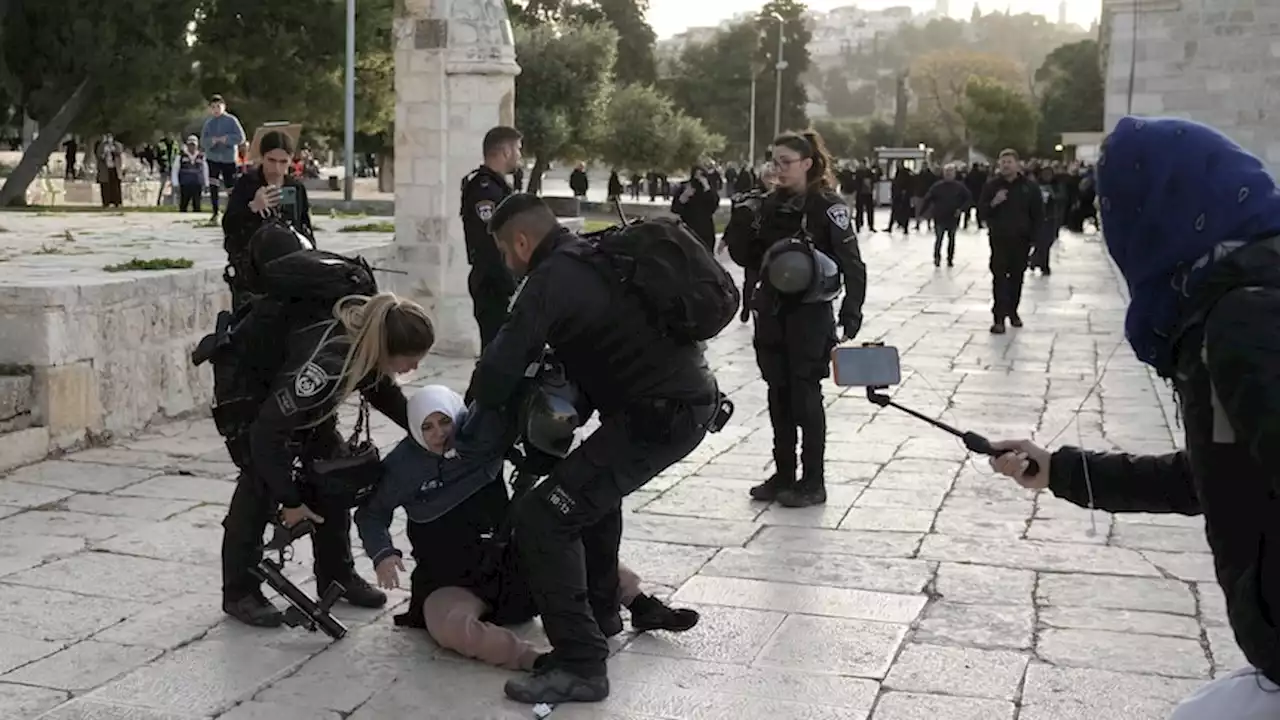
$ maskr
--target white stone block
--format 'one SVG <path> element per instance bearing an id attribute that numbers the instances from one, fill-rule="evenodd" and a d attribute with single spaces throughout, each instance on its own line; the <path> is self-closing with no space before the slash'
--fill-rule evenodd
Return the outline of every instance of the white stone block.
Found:
<path id="1" fill-rule="evenodd" d="M 1158 94 L 1139 94 L 1135 93 L 1133 97 L 1132 106 L 1132 111 L 1134 114 L 1147 115 L 1158 115 L 1164 112 L 1164 103 L 1163 96 Z"/>
<path id="2" fill-rule="evenodd" d="M 50 440 L 48 428 L 36 427 L 3 434 L 3 440 L 0 444 L 0 472 L 6 471 L 44 459 L 50 451 Z"/>

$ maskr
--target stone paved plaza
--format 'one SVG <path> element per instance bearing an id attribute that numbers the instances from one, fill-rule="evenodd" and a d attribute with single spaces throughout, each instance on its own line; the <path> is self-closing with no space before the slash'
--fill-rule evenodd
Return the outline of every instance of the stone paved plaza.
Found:
<path id="1" fill-rule="evenodd" d="M 1198 518 L 1093 514 L 991 475 L 982 459 L 968 460 L 958 442 L 892 410 L 876 410 L 858 390 L 829 387 L 828 505 L 795 511 L 749 501 L 746 488 L 769 473 L 770 434 L 747 327 L 735 324 L 711 345 L 710 359 L 738 407 L 733 423 L 684 461 L 629 498 L 623 556 L 653 591 L 702 611 L 702 624 L 685 635 L 622 636 L 610 665 L 614 694 L 601 706 L 560 706 L 551 718 L 746 720 L 901 720 L 945 718 L 949 720 L 1161 720 L 1180 696 L 1242 662 L 1229 631 Z M 384 611 L 339 610 L 352 632 L 340 642 L 294 630 L 256 630 L 223 621 L 218 605 L 220 522 L 232 490 L 232 468 L 209 420 L 167 424 L 128 440 L 12 471 L 0 486 L 0 717 L 60 720 L 332 720 L 529 718 L 531 709 L 501 699 L 506 673 L 441 651 L 421 632 L 394 628 L 389 619 L 408 598 L 399 591 Z M 1168 450 L 1176 433 L 1169 397 L 1121 344 L 1122 292 L 1098 239 L 1065 235 L 1056 251 L 1054 276 L 1029 278 L 1023 306 L 1027 327 L 991 337 L 985 238 L 964 232 L 955 269 L 933 269 L 929 234 L 863 237 L 871 275 L 864 340 L 880 337 L 903 350 L 906 380 L 896 393 L 900 402 L 983 433 L 1146 451 Z M 462 390 L 469 362 L 430 358 L 413 384 L 444 382 Z M 304 541 L 289 572 L 305 580 L 311 548 Z M 380 417 L 376 437 L 389 447 L 402 433 Z M 366 557 L 357 566 L 372 578 Z"/>

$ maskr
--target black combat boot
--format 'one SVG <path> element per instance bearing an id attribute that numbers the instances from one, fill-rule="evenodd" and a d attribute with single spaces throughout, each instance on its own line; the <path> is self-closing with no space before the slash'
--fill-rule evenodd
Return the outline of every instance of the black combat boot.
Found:
<path id="1" fill-rule="evenodd" d="M 1016 312 L 1009 315 L 1009 323 L 1012 327 L 1017 328 L 1023 328 L 1023 322 L 1019 315 Z"/>
<path id="2" fill-rule="evenodd" d="M 603 673 L 591 676 L 582 675 L 559 666 L 552 657 L 545 661 L 539 658 L 530 674 L 508 680 L 503 688 L 507 697 L 518 702 L 533 705 L 544 703 L 554 705 L 567 702 L 600 702 L 607 698 L 610 690 L 608 677 Z"/>
<path id="3" fill-rule="evenodd" d="M 258 589 L 254 592 L 235 600 L 224 598 L 222 606 L 225 613 L 245 624 L 250 626 L 271 628 L 281 626 L 283 622 L 283 615 Z"/>
<path id="4" fill-rule="evenodd" d="M 345 588 L 341 598 L 353 606 L 374 609 L 383 607 L 387 601 L 386 594 L 371 585 L 358 574 L 354 573 L 344 581 L 338 581 Z M 317 578 L 317 594 L 322 596 L 331 583 L 327 579 Z"/>
<path id="5" fill-rule="evenodd" d="M 595 618 L 600 631 L 605 638 L 611 638 L 621 633 L 624 628 L 620 612 L 615 610 L 610 612 L 596 613 Z"/>
<path id="6" fill-rule="evenodd" d="M 641 593 L 628 606 L 631 613 L 631 623 L 634 629 L 640 632 L 655 630 L 663 630 L 671 632 L 683 632 L 693 628 L 701 618 L 697 611 L 685 608 L 672 608 L 655 597 Z"/>
<path id="7" fill-rule="evenodd" d="M 793 488 L 780 492 L 777 497 L 777 502 L 784 507 L 799 508 L 825 504 L 827 497 L 824 480 L 821 476 L 805 476 Z"/>
<path id="8" fill-rule="evenodd" d="M 749 492 L 752 499 L 767 502 L 771 502 L 777 498 L 779 494 L 795 486 L 795 479 L 794 474 L 775 473 L 764 482 L 750 488 Z"/>

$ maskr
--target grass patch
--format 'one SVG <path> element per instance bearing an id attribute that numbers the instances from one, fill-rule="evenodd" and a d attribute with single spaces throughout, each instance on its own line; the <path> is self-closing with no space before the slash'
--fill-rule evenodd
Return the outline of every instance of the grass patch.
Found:
<path id="1" fill-rule="evenodd" d="M 32 252 L 33 255 L 48 255 L 63 254 L 63 248 L 45 243 L 42 243 L 40 247 Z"/>
<path id="2" fill-rule="evenodd" d="M 346 226 L 339 228 L 338 232 L 349 233 L 362 233 L 366 232 L 391 233 L 395 233 L 395 223 L 390 221 L 380 221 Z"/>
<path id="3" fill-rule="evenodd" d="M 129 261 L 112 265 L 107 265 L 103 269 L 107 272 L 150 271 L 177 269 L 188 269 L 193 267 L 193 261 L 185 258 L 159 258 L 148 260 L 134 258 Z"/>

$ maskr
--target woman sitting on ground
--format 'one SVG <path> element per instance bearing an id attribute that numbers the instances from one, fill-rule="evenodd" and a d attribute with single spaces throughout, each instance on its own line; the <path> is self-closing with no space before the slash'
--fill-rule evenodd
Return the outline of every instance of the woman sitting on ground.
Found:
<path id="1" fill-rule="evenodd" d="M 466 656 L 512 670 L 531 670 L 541 651 L 505 627 L 530 620 L 538 613 L 519 566 L 518 555 L 510 544 L 500 546 L 491 540 L 507 512 L 508 494 L 501 477 L 503 458 L 515 438 L 509 419 L 501 412 L 466 409 L 462 397 L 447 387 L 436 385 L 420 388 L 408 401 L 409 435 L 384 459 L 386 474 L 374 496 L 354 516 L 366 552 L 374 563 L 380 587 L 400 588 L 399 573 L 404 570 L 401 552 L 393 546 L 389 530 L 395 508 L 404 507 L 408 520 L 407 534 L 416 563 L 410 581 L 411 598 L 407 612 L 395 618 L 396 625 L 425 628 L 438 644 Z M 699 615 L 692 610 L 670 608 L 656 598 L 639 592 L 639 578 L 626 567 L 620 567 L 621 604 L 631 609 L 633 627 L 639 631 L 662 629 L 679 633 L 696 625 Z M 612 636 L 622 631 L 620 622 L 605 633 Z"/>

